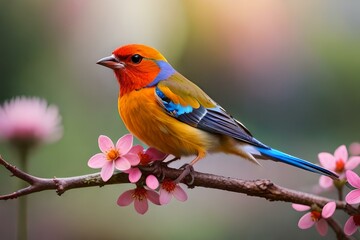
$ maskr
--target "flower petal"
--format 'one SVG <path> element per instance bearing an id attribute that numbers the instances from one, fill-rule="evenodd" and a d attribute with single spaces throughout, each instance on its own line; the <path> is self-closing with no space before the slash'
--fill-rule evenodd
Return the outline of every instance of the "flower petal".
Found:
<path id="1" fill-rule="evenodd" d="M 157 205 L 160 205 L 159 196 L 159 194 L 158 193 L 154 191 L 148 190 L 147 193 L 147 198 L 153 203 Z"/>
<path id="2" fill-rule="evenodd" d="M 360 144 L 359 142 L 355 142 L 353 143 L 349 146 L 349 150 L 352 156 L 353 155 L 360 155 Z"/>
<path id="3" fill-rule="evenodd" d="M 178 185 L 177 185 L 174 190 L 173 193 L 174 197 L 178 200 L 183 202 L 187 200 L 188 198 L 188 197 L 185 191 Z"/>
<path id="4" fill-rule="evenodd" d="M 120 195 L 117 201 L 117 204 L 120 206 L 126 206 L 130 205 L 133 201 L 134 200 L 133 195 L 134 193 L 134 189 L 126 191 Z"/>
<path id="5" fill-rule="evenodd" d="M 47 142 L 52 142 L 58 140 L 62 135 L 61 117 L 56 106 L 50 105 L 43 99 L 35 97 L 25 97 L 16 97 L 4 103 L 0 108 L 0 138 L 6 140 L 10 140 L 16 139 L 24 141 Z"/>
<path id="6" fill-rule="evenodd" d="M 88 166 L 91 168 L 96 168 L 94 169 L 101 168 L 102 168 L 107 161 L 107 160 L 104 154 L 103 153 L 100 153 L 96 154 L 90 158 L 88 162 Z"/>
<path id="7" fill-rule="evenodd" d="M 335 160 L 337 160 L 341 159 L 345 162 L 347 162 L 348 158 L 348 153 L 347 149 L 345 145 L 343 145 L 339 146 L 335 151 L 334 154 Z"/>
<path id="8" fill-rule="evenodd" d="M 360 188 L 360 177 L 354 172 L 350 170 L 347 170 L 346 173 L 346 178 L 350 185 L 351 185 L 356 188 Z"/>
<path id="9" fill-rule="evenodd" d="M 322 217 L 326 219 L 327 218 L 331 217 L 334 213 L 336 209 L 336 203 L 334 202 L 329 202 L 323 207 L 322 212 Z"/>
<path id="10" fill-rule="evenodd" d="M 330 177 L 324 176 L 320 176 L 319 181 L 319 185 L 323 188 L 331 188 L 329 187 L 333 186 L 333 181 Z"/>
<path id="11" fill-rule="evenodd" d="M 160 205 L 164 205 L 169 203 L 172 197 L 172 194 L 165 190 L 161 188 L 160 189 L 160 195 L 159 199 Z"/>
<path id="12" fill-rule="evenodd" d="M 123 155 L 127 154 L 132 147 L 133 141 L 133 136 L 130 134 L 126 134 L 117 141 L 116 146 L 116 147 L 119 151 L 121 155 Z"/>
<path id="13" fill-rule="evenodd" d="M 292 208 L 297 211 L 306 211 L 311 209 L 311 207 L 306 205 L 298 204 L 292 204 Z"/>
<path id="14" fill-rule="evenodd" d="M 101 177 L 105 182 L 109 180 L 113 174 L 114 170 L 114 162 L 112 161 L 107 161 L 102 168 L 101 173 Z"/>
<path id="15" fill-rule="evenodd" d="M 315 224 L 317 225 L 315 225 L 318 232 L 321 236 L 325 236 L 327 234 L 328 230 L 328 225 L 326 221 L 327 220 L 321 219 Z"/>
<path id="16" fill-rule="evenodd" d="M 128 170 L 129 175 L 128 178 L 129 176 L 129 180 L 131 183 L 135 183 L 138 182 L 142 175 L 142 172 L 137 168 L 130 168 L 132 169 Z"/>
<path id="17" fill-rule="evenodd" d="M 134 146 L 130 149 L 128 153 L 136 154 L 136 155 L 143 152 L 144 150 L 144 148 L 140 145 L 136 145 Z"/>
<path id="18" fill-rule="evenodd" d="M 348 204 L 356 204 L 360 203 L 360 189 L 356 189 L 351 191 L 346 195 L 345 200 Z"/>
<path id="19" fill-rule="evenodd" d="M 314 222 L 311 217 L 311 212 L 309 212 L 307 213 L 301 217 L 298 223 L 298 227 L 301 229 L 307 229 L 314 225 Z"/>
<path id="20" fill-rule="evenodd" d="M 100 150 L 104 153 L 114 148 L 114 145 L 111 139 L 108 137 L 104 135 L 100 135 L 98 139 L 98 143 Z"/>
<path id="21" fill-rule="evenodd" d="M 161 160 L 159 161 L 161 161 L 165 159 L 168 155 L 169 154 L 166 154 L 156 149 L 156 148 L 151 147 L 149 148 L 145 151 L 145 155 L 146 154 L 150 157 L 151 161 Z"/>
<path id="22" fill-rule="evenodd" d="M 135 199 L 134 204 L 135 209 L 138 213 L 143 215 L 144 214 L 147 212 L 148 208 L 148 202 L 146 198 L 142 200 Z"/>
<path id="23" fill-rule="evenodd" d="M 140 158 L 138 154 L 129 153 L 127 154 L 122 156 L 122 157 L 127 159 L 131 165 L 132 166 L 137 166 L 140 162 Z"/>
<path id="24" fill-rule="evenodd" d="M 334 170 L 336 166 L 335 164 L 336 162 L 336 158 L 335 160 L 334 156 L 329 153 L 325 152 L 322 152 L 318 154 L 318 157 L 321 165 L 325 168 L 329 170 Z"/>
<path id="25" fill-rule="evenodd" d="M 125 171 L 130 169 L 131 167 L 131 165 L 128 160 L 122 157 L 121 157 L 114 161 L 115 163 L 116 170 L 117 169 L 121 171 Z"/>
<path id="26" fill-rule="evenodd" d="M 348 161 L 347 161 L 345 165 L 345 169 L 350 170 L 352 170 L 356 168 L 360 163 L 360 156 L 356 156 L 354 157 L 350 157 Z"/>
<path id="27" fill-rule="evenodd" d="M 344 226 L 344 233 L 349 236 L 355 233 L 357 229 L 357 226 L 355 222 L 354 221 L 354 216 L 351 216 L 346 222 Z"/>
<path id="28" fill-rule="evenodd" d="M 153 175 L 149 175 L 148 177 L 147 175 L 146 182 L 147 187 L 148 187 L 153 190 L 157 189 L 159 185 L 159 182 L 157 178 Z"/>

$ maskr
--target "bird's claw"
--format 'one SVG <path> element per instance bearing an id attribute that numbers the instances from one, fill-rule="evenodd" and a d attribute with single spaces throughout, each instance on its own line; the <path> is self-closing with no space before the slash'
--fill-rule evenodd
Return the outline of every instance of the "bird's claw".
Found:
<path id="1" fill-rule="evenodd" d="M 188 164 L 185 164 L 178 169 L 183 170 L 183 172 L 176 178 L 174 182 L 176 183 L 180 183 L 182 181 L 188 176 L 190 177 L 189 181 L 186 181 L 187 186 L 188 185 L 192 185 L 194 182 L 194 169 L 192 165 Z"/>
<path id="2" fill-rule="evenodd" d="M 164 168 L 167 168 L 169 164 L 175 161 L 181 159 L 178 157 L 176 157 L 170 160 L 165 162 L 163 161 L 155 161 L 150 164 L 150 166 L 152 170 L 154 175 L 157 176 L 160 181 L 164 180 L 165 176 L 164 172 Z"/>
<path id="3" fill-rule="evenodd" d="M 154 175 L 157 176 L 160 181 L 164 180 L 165 176 L 163 168 L 166 167 L 167 167 L 168 164 L 165 162 L 159 161 L 155 161 L 150 165 L 152 166 L 154 170 L 153 171 Z"/>

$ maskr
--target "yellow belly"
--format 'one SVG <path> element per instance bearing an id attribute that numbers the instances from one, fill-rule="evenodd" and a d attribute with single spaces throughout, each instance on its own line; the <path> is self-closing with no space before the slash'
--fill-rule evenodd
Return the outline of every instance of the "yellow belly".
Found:
<path id="1" fill-rule="evenodd" d="M 200 155 L 204 156 L 206 152 L 219 146 L 219 137 L 215 135 L 190 126 L 177 120 L 166 113 L 158 104 L 155 97 L 154 88 L 145 88 L 138 91 L 134 91 L 119 98 L 118 103 L 119 113 L 128 130 L 139 139 L 149 146 L 154 147 L 165 153 L 171 154 L 177 157 L 180 157 L 186 155 Z"/>

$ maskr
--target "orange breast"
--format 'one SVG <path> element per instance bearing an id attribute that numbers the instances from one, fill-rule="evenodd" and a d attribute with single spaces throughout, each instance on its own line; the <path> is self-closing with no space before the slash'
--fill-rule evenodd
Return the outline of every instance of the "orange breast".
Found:
<path id="1" fill-rule="evenodd" d="M 219 145 L 219 140 L 217 136 L 203 131 L 183 123 L 168 115 L 159 105 L 155 97 L 154 88 L 144 88 L 137 91 L 133 91 L 120 97 L 119 98 L 118 103 L 119 113 L 128 130 L 139 139 L 149 146 L 154 147 L 166 153 L 179 157 L 186 155 L 193 155 L 204 154 L 209 150 Z"/>

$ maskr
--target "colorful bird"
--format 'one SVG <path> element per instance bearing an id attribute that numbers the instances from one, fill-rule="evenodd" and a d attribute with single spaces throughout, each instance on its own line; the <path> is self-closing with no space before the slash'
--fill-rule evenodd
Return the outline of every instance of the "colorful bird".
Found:
<path id="1" fill-rule="evenodd" d="M 321 167 L 301 159 L 271 148 L 254 138 L 250 132 L 244 125 L 229 114 L 196 85 L 175 70 L 168 62 L 163 55 L 153 48 L 138 44 L 131 44 L 115 49 L 111 56 L 100 59 L 97 63 L 112 69 L 120 85 L 120 91 L 118 101 L 119 114 L 129 131 L 146 144 L 168 154 L 172 154 L 177 157 L 193 155 L 197 156 L 190 162 L 191 166 L 211 152 L 222 152 L 237 155 L 244 159 L 257 163 L 257 159 L 269 159 L 282 162 L 313 172 L 325 175 L 333 178 L 337 178 L 336 174 Z"/>

